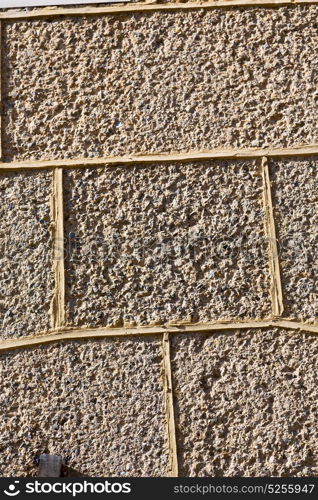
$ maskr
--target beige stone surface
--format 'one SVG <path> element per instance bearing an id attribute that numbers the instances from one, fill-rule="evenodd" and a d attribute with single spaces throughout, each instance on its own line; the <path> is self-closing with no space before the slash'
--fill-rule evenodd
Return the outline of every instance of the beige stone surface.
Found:
<path id="1" fill-rule="evenodd" d="M 164 401 L 161 377 L 161 359 L 160 340 L 155 337 L 137 337 L 132 340 L 128 338 L 54 344 L 39 348 L 14 351 L 0 356 L 0 377 L 1 381 L 0 400 L 0 476 L 31 476 L 36 474 L 37 468 L 33 461 L 37 454 L 46 452 L 59 454 L 69 459 L 68 466 L 86 476 L 161 476 L 166 474 L 168 460 L 167 456 Z"/>
<path id="2" fill-rule="evenodd" d="M 278 239 L 282 281 L 284 294 L 285 315 L 294 318 L 304 321 L 317 321 L 318 313 L 318 297 L 317 293 L 318 265 L 317 254 L 318 250 L 318 162 L 317 158 L 296 158 L 271 161 L 271 175 L 273 190 L 274 208 Z"/>
<path id="3" fill-rule="evenodd" d="M 262 180 L 257 162 L 239 161 L 226 162 L 211 161 L 205 162 L 128 167 L 123 166 L 92 169 L 77 169 L 65 171 L 64 184 L 66 252 L 66 297 L 68 322 L 74 325 L 101 326 L 117 326 L 137 324 L 165 323 L 171 321 L 208 321 L 218 319 L 267 317 L 271 314 L 267 242 L 264 235 L 264 215 L 262 201 Z"/>
<path id="4" fill-rule="evenodd" d="M 120 2 L 116 1 L 115 3 L 110 0 L 102 2 L 79 3 L 67 4 L 59 5 L 52 0 L 52 4 L 47 8 L 48 12 L 54 7 L 59 8 L 63 7 L 63 9 L 80 9 L 85 7 L 92 8 L 103 8 L 111 6 L 116 7 L 116 3 L 120 3 L 123 5 L 128 6 L 132 3 L 144 4 L 148 4 L 179 3 L 177 4 L 186 3 L 194 3 L 200 4 L 208 2 L 211 0 L 123 0 Z M 0 8 L 0 12 L 29 12 L 45 8 L 45 6 L 39 6 L 16 8 L 12 7 L 8 8 Z M 19 2 L 23 2 L 23 0 L 19 0 Z"/>
<path id="5" fill-rule="evenodd" d="M 6 173 L 0 174 L 0 232 L 1 236 L 0 259 L 0 338 L 18 337 L 40 331 L 46 331 L 50 325 L 50 307 L 54 285 L 52 267 L 52 237 L 50 229 L 51 220 L 50 207 L 51 185 L 52 179 L 50 171 L 36 172 Z"/>
<path id="6" fill-rule="evenodd" d="M 7 160 L 91 157 L 142 152 L 201 149 L 217 147 L 290 146 L 317 141 L 317 75 L 314 68 L 318 60 L 316 23 L 318 6 L 289 6 L 275 9 L 259 8 L 240 8 L 110 15 L 101 17 L 76 17 L 6 22 L 3 35 L 4 86 L 4 152 Z"/>
<path id="7" fill-rule="evenodd" d="M 115 2 L 115 3 L 110 0 L 107 2 L 97 3 L 79 3 L 79 2 L 71 4 L 58 4 L 53 0 L 52 0 L 50 5 L 46 6 L 45 5 L 41 5 L 25 7 L 20 7 L 0 8 L 0 12 L 10 12 L 8 13 L 17 12 L 29 12 L 41 10 L 46 9 L 49 14 L 51 9 L 70 9 L 75 10 L 83 8 L 103 8 L 107 7 L 112 6 L 116 7 L 116 3 L 120 3 L 123 5 L 128 5 L 131 3 L 147 3 L 147 0 L 124 0 L 121 2 Z M 159 3 L 166 3 L 167 1 L 170 3 L 171 0 L 166 0 L 163 1 Z M 23 0 L 19 0 L 19 4 L 23 2 Z M 179 0 L 173 0 L 174 2 Z"/>
<path id="8" fill-rule="evenodd" d="M 178 441 L 180 476 L 318 476 L 317 460 L 318 454 L 317 434 L 318 430 L 317 385 L 316 373 L 318 366 L 318 336 L 274 329 L 269 330 L 231 331 L 210 335 L 174 335 L 172 342 L 172 365 Z"/>

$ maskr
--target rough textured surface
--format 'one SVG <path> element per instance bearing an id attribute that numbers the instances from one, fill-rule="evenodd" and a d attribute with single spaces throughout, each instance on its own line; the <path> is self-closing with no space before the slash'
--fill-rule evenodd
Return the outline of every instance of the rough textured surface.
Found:
<path id="1" fill-rule="evenodd" d="M 269 285 L 267 244 L 264 235 L 262 196 L 262 183 L 258 163 L 241 161 L 225 162 L 212 161 L 208 162 L 127 167 L 109 167 L 97 169 L 76 169 L 65 172 L 65 232 L 67 241 L 66 275 L 68 320 L 71 324 L 88 326 L 162 323 L 173 320 L 204 321 L 223 318 L 256 318 L 270 315 Z"/>
<path id="2" fill-rule="evenodd" d="M 38 172 L 2 173 L 0 177 L 0 234 L 1 238 L 0 257 L 0 338 L 16 337 L 39 331 L 47 330 L 50 325 L 50 305 L 54 286 L 52 268 L 52 237 L 50 231 L 50 216 L 51 172 Z"/>
<path id="3" fill-rule="evenodd" d="M 30 12 L 34 10 L 44 9 L 45 8 L 49 10 L 53 7 L 67 9 L 80 9 L 85 7 L 92 8 L 104 8 L 109 6 L 107 2 L 99 3 L 82 3 L 66 4 L 60 5 L 54 4 L 54 0 L 52 0 L 52 6 L 44 6 L 13 8 L 0 8 L 0 12 Z M 155 0 L 154 2 L 151 0 L 124 0 L 120 3 L 127 5 L 127 6 L 131 3 L 142 3 L 149 4 L 156 3 L 160 4 L 165 3 L 196 3 L 201 4 L 210 0 Z M 109 4 L 112 4 L 111 0 L 110 0 Z M 112 5 L 116 7 L 116 3 Z"/>
<path id="4" fill-rule="evenodd" d="M 285 315 L 302 320 L 317 321 L 318 309 L 317 281 L 318 277 L 318 261 L 317 257 L 318 247 L 318 159 L 289 159 L 271 162 L 271 177 L 273 181 L 273 193 L 275 213 L 279 244 L 282 282 L 284 289 Z"/>
<path id="5" fill-rule="evenodd" d="M 84 3 L 64 4 L 58 5 L 52 0 L 52 5 L 46 6 L 40 6 L 40 5 L 32 7 L 10 8 L 0 8 L 0 12 L 23 12 L 21 13 L 36 11 L 45 9 L 49 11 L 54 8 L 59 9 L 63 8 L 64 9 L 79 9 L 88 7 L 89 8 L 104 8 L 112 5 L 112 1 L 108 2 L 99 3 L 95 2 L 88 3 Z M 122 5 L 128 5 L 131 3 L 147 3 L 147 0 L 123 0 Z M 167 0 L 161 1 L 157 3 L 165 3 L 167 2 L 172 3 L 172 0 Z M 183 3 L 187 3 L 187 1 L 193 1 L 191 0 L 187 0 Z M 174 2 L 179 0 L 173 0 Z M 113 6 L 117 6 L 114 3 Z"/>
<path id="6" fill-rule="evenodd" d="M 180 464 L 180 476 L 318 476 L 317 460 L 318 454 L 317 434 L 318 430 L 317 385 L 316 375 L 318 366 L 318 336 L 272 329 L 273 330 L 238 331 L 207 335 L 186 335 L 173 337 L 172 363 Z"/>
<path id="7" fill-rule="evenodd" d="M 167 460 L 164 401 L 161 380 L 161 355 L 159 338 L 107 339 L 101 341 L 72 342 L 65 344 L 55 344 L 37 349 L 16 351 L 0 355 L 0 376 L 1 380 L 0 407 L 2 415 L 0 421 L 0 476 L 28 476 L 36 474 L 35 458 L 37 454 L 45 452 L 56 453 L 69 458 L 68 465 L 83 475 L 94 476 L 158 476 L 166 474 Z"/>
<path id="8" fill-rule="evenodd" d="M 207 11 L 159 12 L 96 17 L 80 17 L 44 20 L 14 21 L 6 23 L 3 36 L 4 58 L 4 150 L 6 159 L 24 159 L 90 157 L 137 152 L 200 149 L 226 146 L 239 147 L 285 145 L 317 142 L 318 78 L 315 67 L 318 61 L 317 22 L 318 6 L 289 6 L 275 9 L 257 8 L 219 9 Z"/>
<path id="9" fill-rule="evenodd" d="M 49 12 L 53 9 L 70 9 L 93 8 L 104 8 L 110 6 L 116 7 L 117 1 L 115 4 L 112 0 L 106 1 L 100 3 L 92 1 L 88 3 L 79 3 L 79 2 L 71 4 L 60 4 L 54 3 L 54 0 L 50 0 L 52 1 L 52 5 L 41 5 L 30 7 L 0 8 L 0 12 L 30 12 L 45 9 Z M 131 3 L 149 3 L 148 0 L 124 0 L 120 3 L 123 5 L 128 5 Z M 172 0 L 161 0 L 156 3 L 172 3 Z M 182 3 L 186 3 L 192 0 L 183 1 Z M 173 0 L 174 2 L 179 0 Z M 194 0 L 195 1 L 201 1 L 199 0 Z"/>

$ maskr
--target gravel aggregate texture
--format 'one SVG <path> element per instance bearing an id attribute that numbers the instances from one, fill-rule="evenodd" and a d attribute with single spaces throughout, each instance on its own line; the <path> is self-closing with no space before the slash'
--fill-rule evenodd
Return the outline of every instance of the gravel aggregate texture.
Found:
<path id="1" fill-rule="evenodd" d="M 318 428 L 317 387 L 318 339 L 316 335 L 304 334 L 275 329 L 264 330 L 232 331 L 210 335 L 177 335 L 172 337 L 172 370 L 178 443 L 180 476 L 273 476 L 318 476 L 317 458 L 318 454 L 317 434 Z"/>
<path id="2" fill-rule="evenodd" d="M 271 311 L 267 242 L 264 233 L 264 212 L 262 198 L 262 181 L 258 162 L 238 161 L 215 161 L 128 167 L 122 166 L 91 169 L 71 169 L 64 173 L 64 203 L 66 247 L 66 302 L 68 323 L 77 326 L 125 326 L 159 324 L 177 321 L 202 322 L 218 319 L 270 317 Z"/>
<path id="3" fill-rule="evenodd" d="M 317 322 L 318 314 L 318 296 L 317 292 L 318 264 L 317 254 L 318 250 L 318 162 L 317 158 L 295 158 L 271 161 L 271 175 L 273 190 L 274 208 L 279 244 L 279 251 L 284 298 L 285 315 L 303 321 Z"/>
<path id="4" fill-rule="evenodd" d="M 0 338 L 20 337 L 40 331 L 46 331 L 50 326 L 50 309 L 54 285 L 52 258 L 52 250 L 53 246 L 51 228 L 50 200 L 52 185 L 52 177 L 50 172 L 46 171 L 39 172 L 2 173 L 0 177 L 0 241 L 0 281 L 1 285 L 0 314 Z"/>
<path id="5" fill-rule="evenodd" d="M 168 464 L 162 379 L 161 341 L 156 337 L 130 338 L 125 337 L 120 339 L 111 338 L 102 340 L 53 344 L 35 349 L 18 350 L 0 356 L 1 389 L 0 394 L 0 476 L 33 476 L 37 474 L 36 457 L 41 453 L 57 454 L 68 460 L 68 466 L 83 476 L 165 476 Z"/>
<path id="6" fill-rule="evenodd" d="M 0 13 L 6 13 L 4 12 L 12 13 L 19 12 L 23 14 L 34 11 L 47 10 L 49 15 L 51 10 L 60 9 L 69 9 L 94 8 L 117 7 L 120 5 L 123 6 L 129 5 L 131 3 L 147 3 L 147 0 L 145 2 L 142 0 L 131 0 L 118 3 L 117 2 L 89 3 L 60 4 L 54 4 L 54 0 L 52 0 L 52 5 L 41 5 L 29 7 L 20 7 L 0 8 Z M 179 0 L 172 0 L 174 1 L 166 0 L 162 2 L 154 2 L 157 3 L 172 3 Z M 187 3 L 186 1 L 181 3 Z"/>
<path id="7" fill-rule="evenodd" d="M 124 0 L 121 2 L 104 1 L 104 2 L 71 3 L 67 3 L 60 4 L 56 3 L 52 0 L 52 5 L 38 5 L 26 7 L 18 7 L 0 8 L 0 12 L 29 12 L 41 10 L 47 10 L 49 14 L 51 10 L 62 9 L 60 8 L 67 9 L 97 8 L 113 7 L 128 6 L 132 3 L 149 3 L 148 0 Z M 154 0 L 154 1 L 150 3 L 175 3 L 170 0 L 160 1 Z M 183 1 L 179 3 L 186 3 L 191 0 Z M 201 0 L 193 0 L 198 2 Z M 173 0 L 178 2 L 180 0 Z"/>
<path id="8" fill-rule="evenodd" d="M 318 78 L 315 68 L 318 61 L 318 44 L 317 5 L 295 6 L 274 8 L 240 8 L 120 14 L 103 16 L 81 16 L 5 22 L 3 33 L 3 89 L 4 155 L 6 160 L 18 160 L 93 157 L 162 151 L 202 150 L 218 147 L 288 146 L 317 142 Z"/>

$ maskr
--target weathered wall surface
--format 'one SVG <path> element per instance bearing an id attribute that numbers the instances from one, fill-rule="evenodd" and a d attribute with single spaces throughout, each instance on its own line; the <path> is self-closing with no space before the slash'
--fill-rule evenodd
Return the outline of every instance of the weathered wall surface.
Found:
<path id="1" fill-rule="evenodd" d="M 4 150 L 6 159 L 24 159 L 90 157 L 144 152 L 201 149 L 223 146 L 246 147 L 302 144 L 317 142 L 317 75 L 314 68 L 317 63 L 317 6 L 289 6 L 275 9 L 257 8 L 200 11 L 140 13 L 98 17 L 82 17 L 6 22 L 3 35 L 4 81 Z"/>
<path id="2" fill-rule="evenodd" d="M 164 399 L 162 389 L 160 340 L 155 338 L 136 337 L 132 341 L 127 338 L 50 345 L 36 349 L 16 351 L 0 355 L 0 372 L 1 380 L 0 407 L 2 415 L 0 421 L 0 476 L 28 476 L 36 474 L 37 468 L 33 460 L 37 454 L 45 452 L 56 453 L 69 458 L 70 465 L 84 475 L 93 476 L 158 476 L 166 474 L 167 460 Z"/>
<path id="3" fill-rule="evenodd" d="M 177 429 L 181 476 L 309 476 L 318 474 L 317 461 L 318 451 L 317 438 L 317 395 L 318 339 L 315 335 L 306 335 L 275 329 L 266 330 L 234 331 L 210 335 L 181 335 L 173 337 L 172 364 L 175 392 Z"/>
<path id="4" fill-rule="evenodd" d="M 138 324 L 164 323 L 172 320 L 207 321 L 223 318 L 261 318 L 271 315 L 267 244 L 264 234 L 264 217 L 262 201 L 262 182 L 258 162 L 236 161 L 229 162 L 211 161 L 202 163 L 164 164 L 146 167 L 110 167 L 102 169 L 75 169 L 64 172 L 65 232 L 67 238 L 66 273 L 68 322 L 74 325 L 106 325 L 119 326 L 134 322 Z"/>
<path id="5" fill-rule="evenodd" d="M 69 17 L 4 22 L 2 26 L 2 136 L 5 161 L 90 157 L 138 153 L 201 150 L 219 147 L 288 146 L 318 142 L 317 119 L 318 6 L 292 6 L 273 8 L 241 8 Z M 64 170 L 64 198 L 66 327 L 124 326 L 265 319 L 272 316 L 268 249 L 264 227 L 263 191 L 260 160 L 207 161 Z M 138 336 L 58 343 L 0 354 L 0 476 L 36 476 L 35 456 L 44 452 L 60 454 L 82 476 L 163 476 L 168 474 L 167 416 L 163 385 L 161 337 Z M 318 337 L 263 325 L 263 329 L 171 335 L 172 375 L 180 476 L 317 476 L 317 379 Z M 50 330 L 50 311 L 53 289 L 51 197 L 52 171 L 0 174 L 0 250 L 0 340 Z M 269 160 L 286 317 L 317 323 L 317 158 Z"/>
<path id="6" fill-rule="evenodd" d="M 318 311 L 317 281 L 318 275 L 318 261 L 317 257 L 318 241 L 318 163 L 317 159 L 294 158 L 271 161 L 271 174 L 273 189 L 275 216 L 278 234 L 282 281 L 284 289 L 285 315 L 301 320 L 317 321 Z"/>
<path id="7" fill-rule="evenodd" d="M 30 333 L 49 330 L 50 325 L 50 305 L 54 288 L 52 266 L 52 238 L 50 230 L 50 221 L 51 172 L 0 173 L 0 231 L 1 235 L 0 272 L 1 295 L 0 304 L 0 338 L 18 337 Z"/>

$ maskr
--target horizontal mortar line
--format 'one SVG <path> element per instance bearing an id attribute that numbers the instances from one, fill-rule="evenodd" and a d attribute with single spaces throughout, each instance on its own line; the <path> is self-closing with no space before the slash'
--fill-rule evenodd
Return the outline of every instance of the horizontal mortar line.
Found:
<path id="1" fill-rule="evenodd" d="M 205 333 L 239 329 L 251 329 L 275 327 L 284 328 L 299 331 L 305 333 L 313 333 L 318 334 L 318 325 L 314 324 L 308 324 L 286 319 L 280 319 L 270 320 L 254 320 L 238 322 L 225 321 L 197 324 L 181 324 L 162 326 L 147 326 L 128 328 L 83 328 L 81 329 L 67 328 L 62 329 L 33 336 L 0 341 L 0 352 L 21 348 L 26 348 L 61 341 L 66 341 L 112 337 L 118 337 L 148 335 L 158 335 L 166 333 L 173 334 Z"/>
<path id="2" fill-rule="evenodd" d="M 290 5 L 317 4 L 318 0 L 216 0 L 216 1 L 177 3 L 157 4 L 153 2 L 135 3 L 131 3 L 127 5 L 119 5 L 99 7 L 63 8 L 37 9 L 32 11 L 8 11 L 0 14 L 0 19 L 15 19 L 36 18 L 43 17 L 85 15 L 110 14 L 127 13 L 131 12 L 158 11 L 204 9 L 222 8 L 231 7 L 248 7 L 253 6 L 276 7 Z"/>
<path id="3" fill-rule="evenodd" d="M 237 159 L 254 159 L 266 156 L 271 157 L 311 156 L 318 155 L 318 144 L 313 144 L 286 148 L 252 148 L 230 149 L 215 149 L 203 151 L 192 151 L 184 153 L 159 153 L 142 155 L 140 154 L 125 156 L 114 156 L 95 158 L 63 159 L 55 160 L 14 161 L 10 162 L 0 162 L 0 171 L 38 169 L 61 168 L 80 168 L 125 165 L 147 164 L 165 162 L 177 162 L 222 159 L 226 160 Z"/>

